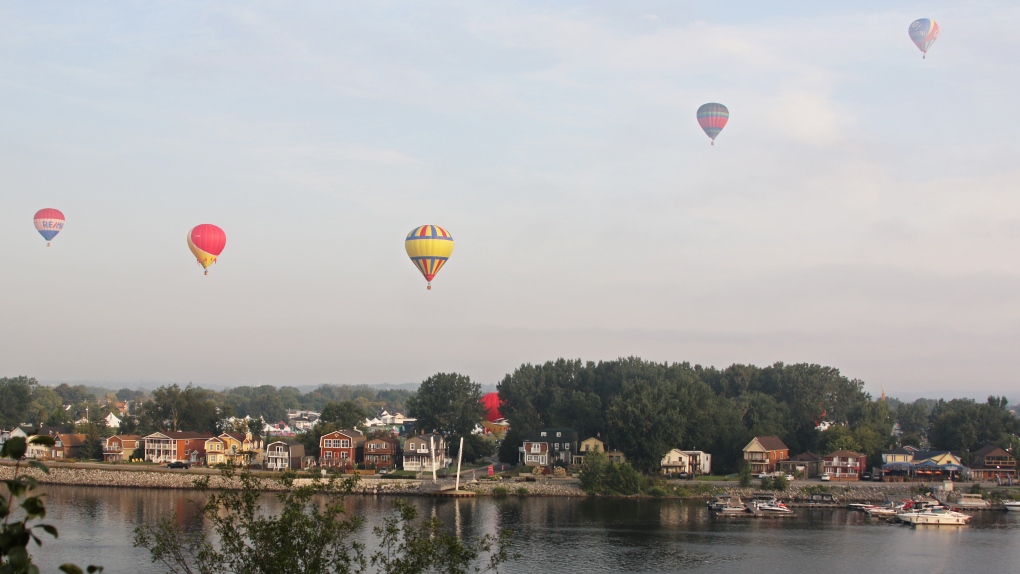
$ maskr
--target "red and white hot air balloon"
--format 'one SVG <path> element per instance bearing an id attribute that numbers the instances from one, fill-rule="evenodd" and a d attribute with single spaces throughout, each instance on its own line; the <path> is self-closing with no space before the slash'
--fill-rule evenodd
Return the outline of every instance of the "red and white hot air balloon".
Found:
<path id="1" fill-rule="evenodd" d="M 50 242 L 63 228 L 65 221 L 64 215 L 59 210 L 51 208 L 46 208 L 38 211 L 34 217 L 34 223 L 36 230 L 47 240 L 47 246 L 50 246 Z"/>

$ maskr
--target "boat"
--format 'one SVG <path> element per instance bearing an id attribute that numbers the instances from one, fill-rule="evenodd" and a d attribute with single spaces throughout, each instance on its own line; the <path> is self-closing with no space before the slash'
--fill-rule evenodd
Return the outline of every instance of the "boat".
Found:
<path id="1" fill-rule="evenodd" d="M 908 512 L 897 515 L 900 520 L 914 526 L 923 525 L 939 525 L 937 526 L 950 525 L 955 526 L 968 524 L 972 517 L 969 515 L 944 508 L 925 509 L 920 512 Z"/>
<path id="2" fill-rule="evenodd" d="M 879 506 L 869 503 L 850 503 L 846 506 L 849 510 L 860 511 L 866 511 L 873 508 L 877 508 Z"/>
<path id="3" fill-rule="evenodd" d="M 1004 506 L 1007 511 L 1020 511 L 1020 501 L 1008 501 L 1004 502 Z"/>
<path id="4" fill-rule="evenodd" d="M 791 514 L 794 512 L 783 503 L 776 501 L 772 502 L 763 502 L 757 504 L 757 509 L 765 513 L 786 514 Z"/>
<path id="5" fill-rule="evenodd" d="M 710 511 L 718 515 L 722 515 L 726 516 L 733 515 L 748 515 L 748 510 L 743 504 L 739 496 L 728 496 L 727 494 L 725 503 L 720 505 L 710 506 Z"/>
<path id="6" fill-rule="evenodd" d="M 734 497 L 728 494 L 723 494 L 721 495 L 716 495 L 713 500 L 708 501 L 707 506 L 710 511 L 717 511 L 730 506 L 730 502 Z M 737 497 L 738 503 L 739 501 L 739 497 Z"/>
<path id="7" fill-rule="evenodd" d="M 951 504 L 953 506 L 963 510 L 972 510 L 987 509 L 991 507 L 990 502 L 984 500 L 980 494 L 961 494 L 963 493 L 957 495 L 957 500 Z"/>
<path id="8" fill-rule="evenodd" d="M 896 516 L 896 514 L 903 512 L 904 510 L 905 503 L 896 504 L 895 502 L 888 502 L 887 504 L 880 506 L 875 506 L 864 511 L 870 516 L 878 518 L 888 518 Z"/>
<path id="9" fill-rule="evenodd" d="M 928 497 L 920 498 L 914 500 L 908 501 L 904 504 L 899 512 L 890 517 L 891 521 L 909 522 L 908 520 L 904 520 L 902 516 L 916 514 L 933 510 L 943 510 L 947 508 L 937 500 Z"/>

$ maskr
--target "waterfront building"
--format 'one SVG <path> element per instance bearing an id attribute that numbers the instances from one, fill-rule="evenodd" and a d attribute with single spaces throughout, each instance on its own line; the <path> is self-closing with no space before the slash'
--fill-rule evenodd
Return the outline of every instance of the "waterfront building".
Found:
<path id="1" fill-rule="evenodd" d="M 972 478 L 976 481 L 1005 481 L 1010 484 L 1017 482 L 1017 461 L 1009 452 L 995 445 L 988 445 L 972 453 L 970 467 Z"/>
<path id="2" fill-rule="evenodd" d="M 343 429 L 323 435 L 320 440 L 319 466 L 325 468 L 338 468 L 345 471 L 353 469 L 356 464 L 362 460 L 366 438 L 362 432 L 355 429 Z"/>
<path id="3" fill-rule="evenodd" d="M 824 472 L 829 474 L 830 480 L 837 481 L 858 481 L 867 468 L 867 458 L 865 454 L 844 450 L 837 450 L 824 456 Z"/>
<path id="4" fill-rule="evenodd" d="M 749 463 L 752 474 L 769 473 L 774 472 L 777 468 L 778 462 L 789 458 L 789 449 L 778 436 L 762 436 L 753 438 L 743 450 L 743 458 Z"/>
<path id="5" fill-rule="evenodd" d="M 364 451 L 364 461 L 366 468 L 381 470 L 384 469 L 395 469 L 402 453 L 399 440 L 391 436 L 380 436 L 366 441 Z"/>
<path id="6" fill-rule="evenodd" d="M 430 434 L 411 437 L 406 440 L 403 447 L 403 470 L 429 472 L 442 468 L 446 462 L 446 446 L 443 437 L 436 432 Z"/>
<path id="7" fill-rule="evenodd" d="M 271 471 L 298 470 L 305 467 L 304 445 L 298 441 L 291 439 L 273 441 L 266 445 L 265 457 L 266 463 L 266 469 Z"/>
<path id="8" fill-rule="evenodd" d="M 578 436 L 575 430 L 568 428 L 549 428 L 531 432 L 526 435 L 523 445 L 519 449 L 520 461 L 529 467 L 554 465 L 558 462 L 564 465 L 571 464 L 573 460 L 573 455 L 578 452 Z"/>
<path id="9" fill-rule="evenodd" d="M 144 437 L 144 446 L 145 460 L 159 464 L 163 464 L 179 461 L 194 464 L 204 460 L 206 455 L 205 446 L 206 441 L 211 438 L 210 434 L 191 431 L 166 431 L 153 433 Z"/>
<path id="10" fill-rule="evenodd" d="M 805 452 L 792 457 L 788 459 L 782 460 L 777 463 L 777 469 L 782 472 L 803 478 L 812 478 L 820 476 L 824 471 L 825 460 L 822 456 L 809 452 Z"/>
<path id="11" fill-rule="evenodd" d="M 130 459 L 135 450 L 144 445 L 144 439 L 138 435 L 114 435 L 106 440 L 103 451 L 104 462 L 110 462 L 117 463 L 127 461 Z"/>

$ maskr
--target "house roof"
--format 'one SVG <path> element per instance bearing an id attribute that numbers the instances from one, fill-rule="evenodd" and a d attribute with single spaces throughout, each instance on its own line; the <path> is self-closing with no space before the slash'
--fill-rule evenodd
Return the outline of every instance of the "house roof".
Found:
<path id="1" fill-rule="evenodd" d="M 862 458 L 866 456 L 864 454 L 846 450 L 838 450 L 830 453 L 825 456 L 825 458 L 840 457 L 851 457 Z"/>
<path id="2" fill-rule="evenodd" d="M 809 452 L 804 452 L 806 453 L 801 453 L 786 460 L 794 462 L 815 462 L 823 460 L 823 457 L 813 453 Z"/>
<path id="3" fill-rule="evenodd" d="M 919 450 L 914 453 L 914 461 L 917 462 L 922 461 L 940 456 L 949 454 L 959 459 L 959 456 L 951 451 L 939 450 Z"/>
<path id="4" fill-rule="evenodd" d="M 137 441 L 142 440 L 143 437 L 139 435 L 115 435 L 109 438 L 117 438 L 122 440 L 129 440 L 127 441 L 133 440 Z"/>
<path id="5" fill-rule="evenodd" d="M 1007 451 L 995 445 L 987 445 L 972 453 L 972 458 L 981 458 L 994 454 L 1000 456 L 1004 455 L 1011 456 Z"/>
<path id="6" fill-rule="evenodd" d="M 177 440 L 200 439 L 206 439 L 213 438 L 211 434 L 192 431 L 167 431 L 163 432 L 157 432 L 146 436 L 152 436 L 161 435 L 171 439 Z"/>
<path id="7" fill-rule="evenodd" d="M 236 440 L 239 442 L 244 442 L 247 438 L 246 433 L 234 432 L 223 432 L 218 436 L 227 436 Z"/>
<path id="8" fill-rule="evenodd" d="M 275 440 L 267 444 L 267 448 L 274 444 L 281 443 L 291 447 L 300 445 L 304 446 L 300 441 L 293 439 L 281 439 L 279 440 Z"/>
<path id="9" fill-rule="evenodd" d="M 895 454 L 912 455 L 916 453 L 916 449 L 909 449 L 905 447 L 900 447 L 889 451 L 884 454 Z"/>
<path id="10" fill-rule="evenodd" d="M 555 427 L 553 428 L 544 428 L 532 431 L 525 435 L 525 441 L 530 442 L 563 442 L 565 438 L 568 441 L 577 440 L 577 433 L 574 429 L 563 427 Z M 558 437 L 554 434 L 559 431 L 563 436 Z M 547 436 L 540 436 L 544 431 Z"/>
<path id="11" fill-rule="evenodd" d="M 763 448 L 769 451 L 789 450 L 788 446 L 777 436 L 760 436 L 755 438 Z"/>
<path id="12" fill-rule="evenodd" d="M 61 433 L 56 436 L 61 442 L 64 447 L 79 447 L 84 445 L 87 439 L 85 434 L 65 433 Z"/>

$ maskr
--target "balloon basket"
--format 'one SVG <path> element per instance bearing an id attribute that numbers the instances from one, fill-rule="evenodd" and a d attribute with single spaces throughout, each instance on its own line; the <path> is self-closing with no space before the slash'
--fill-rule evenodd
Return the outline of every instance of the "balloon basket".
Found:
<path id="1" fill-rule="evenodd" d="M 427 286 L 427 290 L 431 290 L 432 289 L 431 284 L 430 282 Z"/>
<path id="2" fill-rule="evenodd" d="M 50 247 L 51 246 L 50 242 L 47 242 L 47 247 Z"/>
<path id="3" fill-rule="evenodd" d="M 208 276 L 208 270 L 205 270 L 204 273 L 205 276 Z"/>

